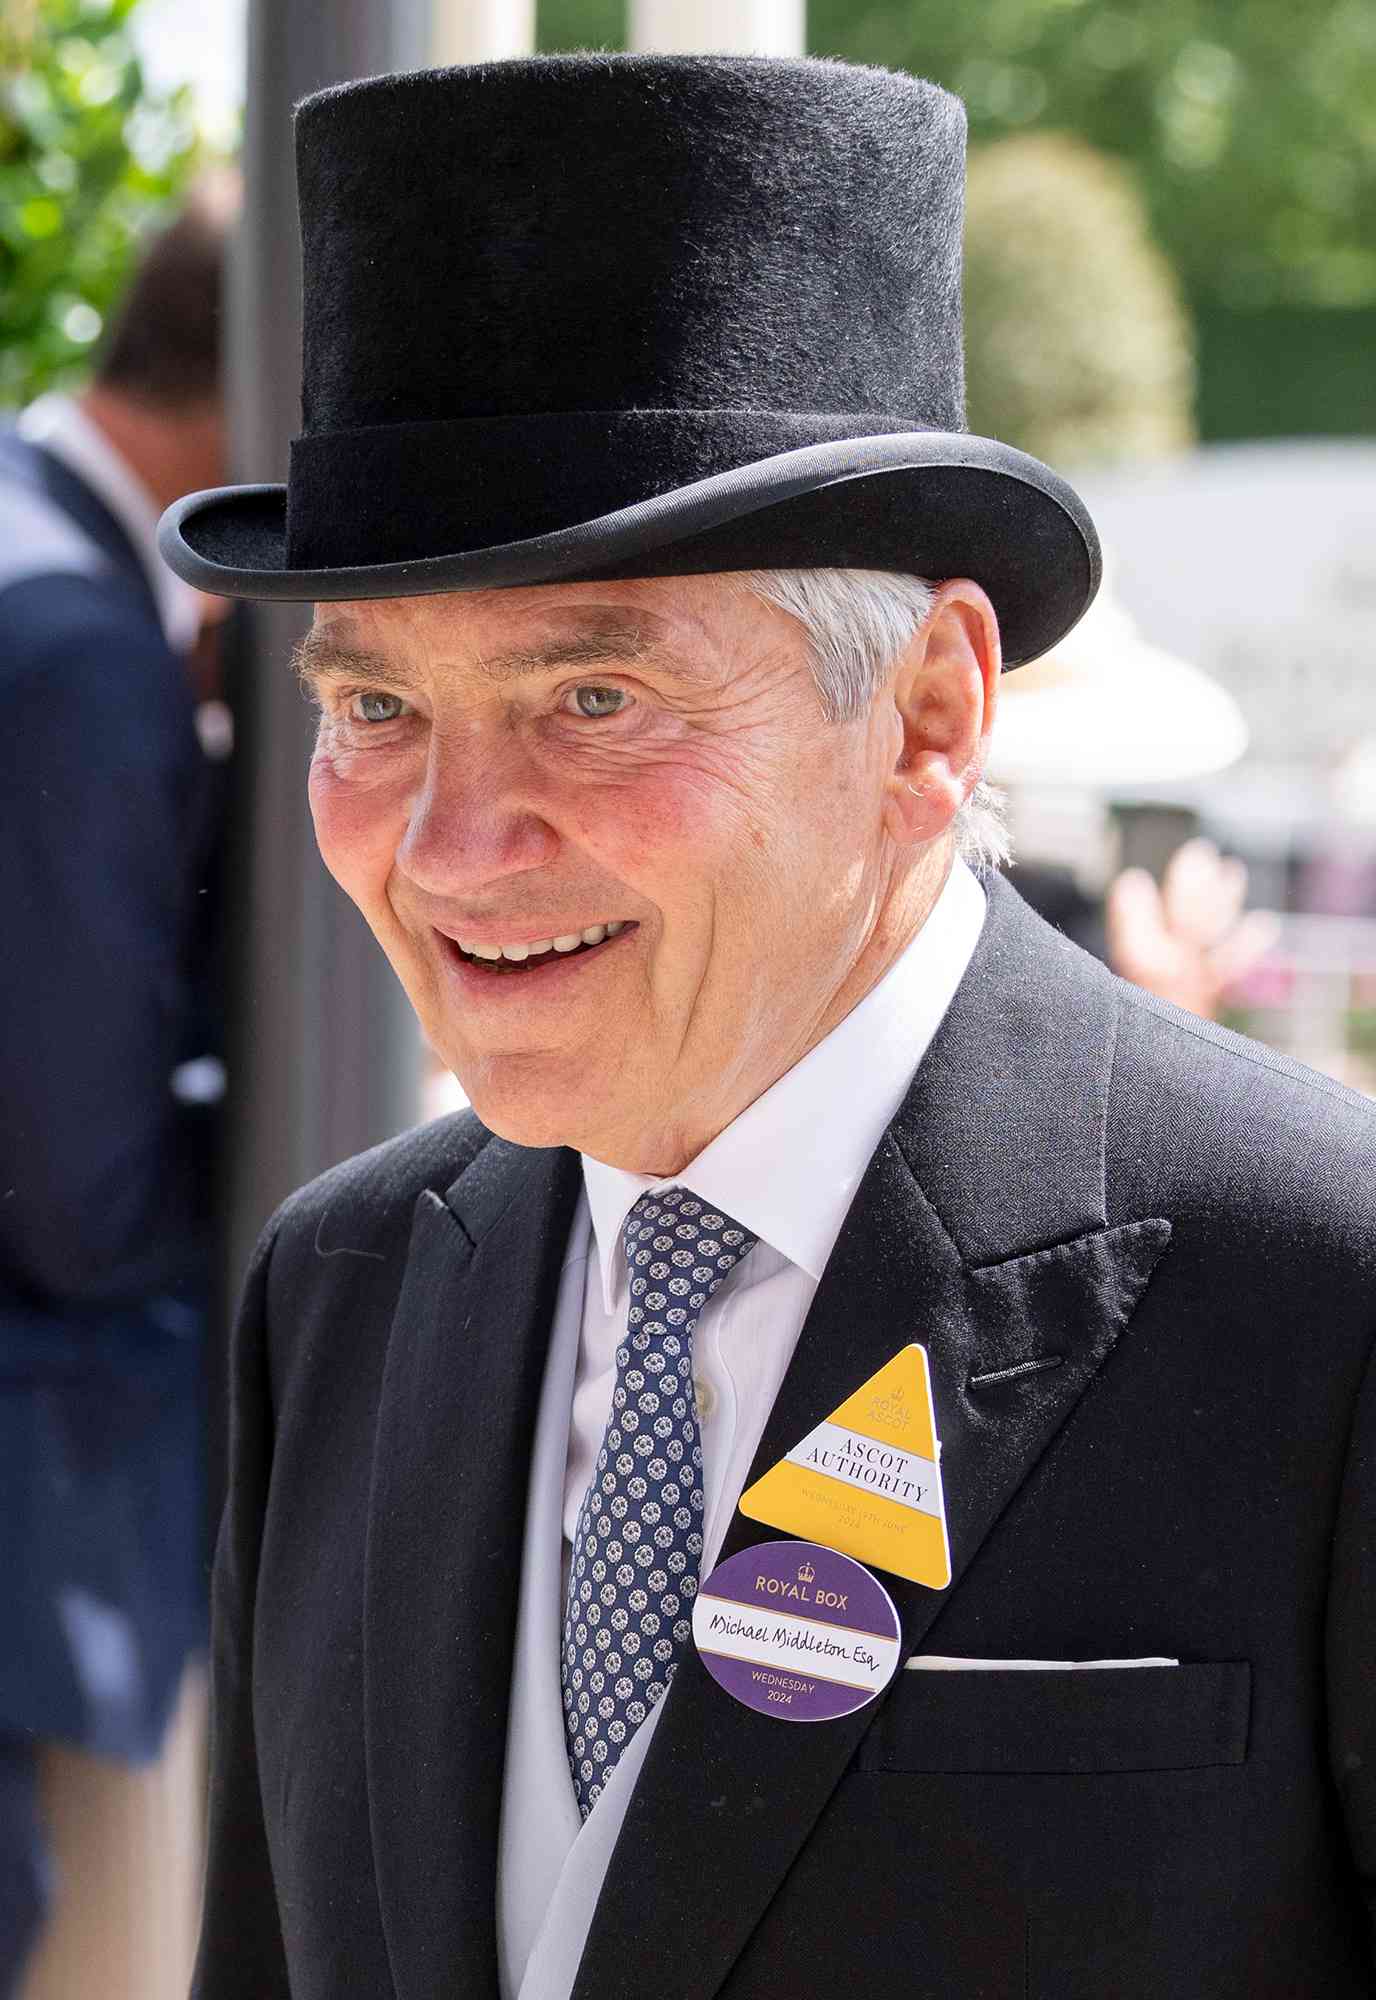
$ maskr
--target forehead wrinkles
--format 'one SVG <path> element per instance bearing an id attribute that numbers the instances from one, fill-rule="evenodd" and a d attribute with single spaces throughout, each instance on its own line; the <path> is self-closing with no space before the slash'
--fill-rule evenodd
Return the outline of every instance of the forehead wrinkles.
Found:
<path id="1" fill-rule="evenodd" d="M 477 649 L 471 658 L 474 669 L 488 681 L 501 682 L 566 667 L 590 667 L 614 663 L 631 664 L 655 662 L 664 672 L 681 673 L 687 671 L 666 646 L 666 633 L 663 620 L 621 614 L 579 621 L 579 628 L 537 635 L 514 643 L 497 640 L 490 647 Z"/>
<path id="2" fill-rule="evenodd" d="M 627 664 L 651 665 L 670 677 L 701 681 L 702 672 L 674 646 L 671 621 L 639 608 L 592 607 L 566 615 L 554 629 L 536 627 L 526 636 L 508 640 L 500 631 L 457 652 L 443 627 L 432 635 L 407 628 L 396 651 L 355 643 L 353 624 L 315 626 L 295 648 L 293 658 L 297 671 L 308 681 L 375 679 L 394 687 L 414 688 L 424 676 L 414 657 L 418 654 L 435 666 L 452 665 L 495 685 L 562 669 Z"/>

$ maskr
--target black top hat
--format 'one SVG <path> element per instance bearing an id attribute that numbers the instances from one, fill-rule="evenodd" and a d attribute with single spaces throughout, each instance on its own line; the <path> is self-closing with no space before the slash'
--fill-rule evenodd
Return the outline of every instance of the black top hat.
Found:
<path id="1" fill-rule="evenodd" d="M 960 295 L 964 117 L 960 101 L 924 80 L 830 61 L 583 54 L 388 76 L 320 92 L 301 103 L 296 128 L 304 262 L 303 434 L 293 442 L 288 485 L 224 488 L 183 498 L 163 519 L 162 553 L 183 578 L 221 595 L 324 600 L 764 567 L 852 566 L 977 579 L 997 606 L 1009 665 L 1044 652 L 1076 622 L 1098 586 L 1098 540 L 1078 496 L 1043 464 L 1007 446 L 964 433 Z"/>

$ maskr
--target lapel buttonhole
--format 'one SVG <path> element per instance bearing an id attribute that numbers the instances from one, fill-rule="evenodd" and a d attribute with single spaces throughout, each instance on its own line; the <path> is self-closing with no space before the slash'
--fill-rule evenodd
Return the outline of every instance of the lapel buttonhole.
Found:
<path id="1" fill-rule="evenodd" d="M 967 1388 L 972 1391 L 979 1391 L 1004 1385 L 1031 1375 L 1058 1368 L 1063 1365 L 1065 1355 L 1053 1354 L 1024 1360 L 1001 1368 L 972 1372 L 967 1379 Z"/>

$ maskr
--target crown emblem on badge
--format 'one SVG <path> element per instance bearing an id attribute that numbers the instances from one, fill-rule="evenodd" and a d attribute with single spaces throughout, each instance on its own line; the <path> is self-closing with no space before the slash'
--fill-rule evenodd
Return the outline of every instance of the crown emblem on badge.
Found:
<path id="1" fill-rule="evenodd" d="M 816 1572 L 813 1566 L 805 1559 L 798 1572 L 798 1582 L 809 1583 L 814 1580 Z"/>
<path id="2" fill-rule="evenodd" d="M 911 1426 L 913 1419 L 911 1410 L 907 1407 L 904 1389 L 899 1383 L 886 1393 L 876 1397 L 869 1406 L 869 1419 L 894 1429 L 905 1430 Z"/>

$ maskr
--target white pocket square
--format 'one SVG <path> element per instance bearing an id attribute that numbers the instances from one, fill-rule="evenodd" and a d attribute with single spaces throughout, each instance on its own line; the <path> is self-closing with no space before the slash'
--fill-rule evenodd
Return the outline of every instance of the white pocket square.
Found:
<path id="1" fill-rule="evenodd" d="M 986 1671 L 995 1670 L 1078 1671 L 1179 1666 L 1178 1659 L 1159 1657 L 1081 1661 L 1034 1659 L 1006 1659 L 929 1655 L 915 1655 L 908 1658 L 905 1664 L 908 1670 L 944 1671 Z"/>

